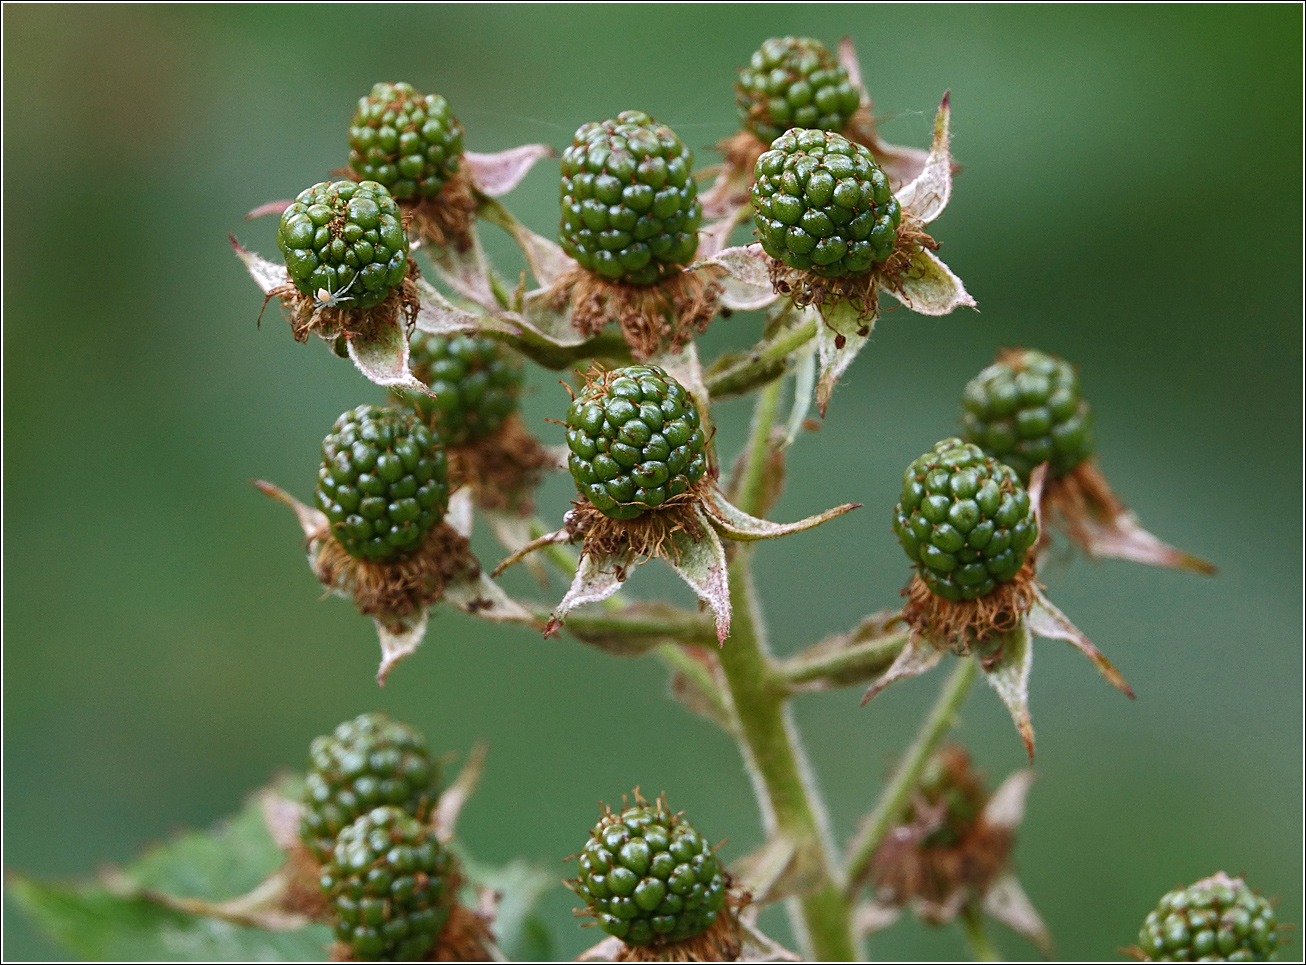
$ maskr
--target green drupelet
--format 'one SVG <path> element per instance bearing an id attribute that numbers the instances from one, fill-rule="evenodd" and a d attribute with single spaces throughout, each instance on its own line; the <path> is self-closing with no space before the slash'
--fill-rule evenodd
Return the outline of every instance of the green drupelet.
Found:
<path id="1" fill-rule="evenodd" d="M 569 467 L 578 488 L 601 513 L 615 520 L 631 520 L 690 490 L 707 472 L 706 438 L 693 396 L 677 381 L 658 366 L 634 365 L 608 372 L 591 382 L 573 401 L 566 414 Z"/>
<path id="2" fill-rule="evenodd" d="M 894 511 L 893 529 L 908 557 L 915 563 L 921 578 L 934 594 L 950 601 L 973 600 L 993 592 L 999 584 L 1015 579 L 1039 533 L 1030 498 L 1012 469 L 986 455 L 978 447 L 953 438 L 941 441 L 910 465 L 904 474 L 902 495 Z"/>
<path id="3" fill-rule="evenodd" d="M 315 495 L 317 507 L 328 517 L 332 534 L 352 557 L 372 561 L 390 561 L 419 549 L 427 533 L 441 520 L 448 504 L 447 461 L 437 436 L 411 410 L 363 404 L 341 416 L 322 444 L 322 461 Z"/>
<path id="4" fill-rule="evenodd" d="M 827 279 L 863 275 L 887 261 L 893 253 L 902 216 L 900 204 L 892 192 L 888 178 L 865 147 L 833 132 L 795 129 L 780 135 L 757 161 L 751 195 L 758 235 L 765 253 L 794 269 L 809 271 Z"/>

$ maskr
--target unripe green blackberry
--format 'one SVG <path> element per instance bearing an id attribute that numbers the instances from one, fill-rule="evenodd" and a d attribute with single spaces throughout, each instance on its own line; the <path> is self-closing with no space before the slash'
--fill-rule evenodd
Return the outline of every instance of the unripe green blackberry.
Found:
<path id="1" fill-rule="evenodd" d="M 408 83 L 383 83 L 375 84 L 369 95 L 360 99 L 349 129 L 349 167 L 363 180 L 375 181 L 385 186 L 396 199 L 422 199 L 435 197 L 457 170 L 463 151 L 463 127 L 453 116 L 444 98 L 436 94 L 421 95 Z"/>
<path id="2" fill-rule="evenodd" d="M 335 935 L 358 960 L 412 961 L 422 959 L 430 950 L 449 917 L 453 883 L 452 862 L 447 851 L 441 847 L 432 829 L 398 808 L 384 805 L 364 814 L 339 833 L 331 859 L 322 868 L 319 884 L 328 899 Z"/>
<path id="3" fill-rule="evenodd" d="M 276 238 L 292 280 L 301 293 L 317 298 L 325 291 L 331 303 L 354 308 L 369 308 L 379 303 L 404 281 L 408 265 L 408 241 L 397 205 L 384 186 L 373 181 L 356 182 L 346 180 L 320 183 L 301 192 L 281 216 Z"/>
<path id="4" fill-rule="evenodd" d="M 1222 872 L 1187 887 L 1168 892 L 1161 900 L 1157 908 L 1148 914 L 1138 938 L 1140 949 L 1152 961 L 1265 961 L 1271 958 L 1278 945 L 1276 915 L 1269 901 L 1257 895 L 1239 878 L 1231 879 Z"/>
<path id="5" fill-rule="evenodd" d="M 985 455 L 978 447 L 952 438 L 941 441 L 911 464 L 904 474 L 902 495 L 894 511 L 894 531 L 909 558 L 918 565 L 919 575 L 933 593 L 950 601 L 977 599 L 993 591 L 999 583 L 1012 580 L 1025 562 L 1027 551 L 1037 540 L 1038 528 L 1030 498 L 1011 468 Z"/>
<path id="6" fill-rule="evenodd" d="M 429 530 L 442 519 L 448 501 L 447 460 L 436 436 L 412 411 L 364 404 L 342 415 L 322 444 L 323 459 L 315 495 L 317 507 L 328 517 L 333 535 L 350 555 L 367 560 L 391 560 L 418 549 Z"/>
<path id="7" fill-rule="evenodd" d="M 630 945 L 645 946 L 656 942 L 673 943 L 696 937 L 711 927 L 725 908 L 727 884 L 724 870 L 708 841 L 681 816 L 669 814 L 660 801 L 655 807 L 642 803 L 615 813 L 607 812 L 595 827 L 578 860 L 579 874 L 572 886 L 593 912 L 601 929 Z"/>
<path id="8" fill-rule="evenodd" d="M 410 339 L 410 371 L 435 392 L 435 398 L 416 392 L 404 392 L 403 399 L 415 406 L 446 446 L 461 446 L 493 434 L 508 416 L 516 412 L 523 379 L 522 366 L 514 353 L 492 338 L 475 335 L 442 336 L 416 331 Z"/>
<path id="9" fill-rule="evenodd" d="M 694 398 L 682 385 L 658 366 L 634 365 L 608 372 L 585 388 L 572 402 L 566 416 L 569 468 L 580 492 L 603 514 L 614 519 L 630 520 L 689 490 L 707 471 L 706 438 Z"/>
<path id="10" fill-rule="evenodd" d="M 831 131 L 793 129 L 778 137 L 757 162 L 751 195 L 759 237 L 766 253 L 789 266 L 830 278 L 864 274 L 893 255 L 902 206 L 893 194 L 888 179 L 867 148 Z"/>
<path id="11" fill-rule="evenodd" d="M 1095 448 L 1092 411 L 1082 397 L 1078 377 L 1071 365 L 1060 358 L 1034 350 L 1005 351 L 998 361 L 986 368 L 967 385 L 963 395 L 963 431 L 966 439 L 1016 470 L 1024 482 L 1037 465 L 1048 461 L 1052 479 L 1064 476 L 1093 455 Z"/>
<path id="12" fill-rule="evenodd" d="M 740 77 L 735 87 L 739 114 L 745 128 L 769 144 L 791 127 L 842 132 L 860 104 L 860 93 L 850 80 L 846 70 L 821 42 L 810 38 L 781 37 L 767 39 L 752 56 L 749 66 L 740 70 Z"/>
<path id="13" fill-rule="evenodd" d="M 300 834 L 306 846 L 323 862 L 330 857 L 337 835 L 359 817 L 380 805 L 392 805 L 424 821 L 438 794 L 439 768 L 431 758 L 425 737 L 412 728 L 381 713 L 367 713 L 337 726 L 332 734 L 316 737 L 310 747 Z"/>
<path id="14" fill-rule="evenodd" d="M 579 128 L 561 160 L 561 218 L 559 236 L 562 248 L 584 268 L 605 279 L 637 285 L 649 285 L 670 277 L 694 259 L 702 211 L 692 173 L 693 155 L 672 130 L 639 111 L 624 111 L 614 120 L 586 124 Z"/>

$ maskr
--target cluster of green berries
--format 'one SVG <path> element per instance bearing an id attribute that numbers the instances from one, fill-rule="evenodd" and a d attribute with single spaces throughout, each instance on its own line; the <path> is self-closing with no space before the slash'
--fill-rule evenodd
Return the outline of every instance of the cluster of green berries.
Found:
<path id="1" fill-rule="evenodd" d="M 402 399 L 414 406 L 446 446 L 462 446 L 493 434 L 517 409 L 524 376 L 518 356 L 495 340 L 481 335 L 442 336 L 416 331 L 409 340 L 411 372 L 435 393 L 435 397 L 415 392 L 403 392 Z"/>
<path id="2" fill-rule="evenodd" d="M 332 305 L 338 304 L 361 309 L 377 305 L 402 283 L 408 270 L 408 240 L 397 204 L 383 185 L 373 181 L 356 182 L 346 180 L 318 183 L 300 193 L 281 216 L 276 237 L 293 284 L 303 293 Z"/>
<path id="3" fill-rule="evenodd" d="M 702 211 L 692 173 L 693 155 L 672 130 L 639 111 L 624 111 L 614 120 L 585 124 L 579 129 L 561 159 L 561 218 L 559 236 L 562 248 L 585 269 L 605 279 L 637 285 L 653 284 L 670 277 L 694 259 Z"/>
<path id="4" fill-rule="evenodd" d="M 904 474 L 902 495 L 894 511 L 894 532 L 931 592 L 950 601 L 971 600 L 987 595 L 1001 583 L 1014 579 L 1039 534 L 1030 497 L 1011 468 L 985 455 L 978 447 L 953 438 L 941 441 L 911 464 Z"/>
<path id="5" fill-rule="evenodd" d="M 707 471 L 706 438 L 697 406 L 691 394 L 675 379 L 657 366 L 633 365 L 607 373 L 592 382 L 572 401 L 566 415 L 569 468 L 577 487 L 599 511 L 612 518 L 629 521 L 694 487 Z"/>
<path id="6" fill-rule="evenodd" d="M 765 253 L 787 265 L 828 278 L 862 275 L 889 259 L 894 250 L 902 210 L 887 177 L 866 148 L 830 131 L 793 129 L 780 136 L 757 161 L 751 196 L 758 233 Z"/>
<path id="7" fill-rule="evenodd" d="M 807 38 L 782 37 L 767 39 L 752 56 L 749 66 L 741 69 L 735 88 L 739 114 L 744 127 L 768 145 L 789 128 L 798 128 L 842 132 L 860 104 L 860 93 L 851 81 L 846 70 L 820 41 Z"/>
<path id="8" fill-rule="evenodd" d="M 450 855 L 441 847 L 428 822 L 438 795 L 439 770 L 421 733 L 380 713 L 368 713 L 339 725 L 332 734 L 316 738 L 311 744 L 300 831 L 301 840 L 320 862 L 319 886 L 328 903 L 335 935 L 357 960 L 418 960 L 427 954 L 448 918 L 454 875 Z"/>
<path id="9" fill-rule="evenodd" d="M 727 884 L 724 870 L 708 841 L 680 816 L 669 814 L 660 801 L 656 807 L 641 803 L 617 813 L 606 813 L 595 827 L 578 860 L 579 874 L 571 886 L 588 905 L 604 931 L 634 946 L 678 942 L 698 936 L 711 927 L 725 908 Z"/>
<path id="10" fill-rule="evenodd" d="M 441 520 L 448 503 L 447 459 L 436 435 L 411 411 L 365 404 L 341 415 L 324 441 L 315 497 L 317 506 L 328 518 L 333 535 L 349 554 L 366 561 L 390 561 L 417 550 L 432 527 Z"/>
<path id="11" fill-rule="evenodd" d="M 425 737 L 414 729 L 381 713 L 367 713 L 339 725 L 332 734 L 315 737 L 310 746 L 300 833 L 302 840 L 321 862 L 330 857 L 337 836 L 357 818 L 382 805 L 396 806 L 414 817 L 424 820 L 438 795 L 439 769 L 431 757 Z"/>
<path id="12" fill-rule="evenodd" d="M 463 128 L 453 116 L 444 98 L 435 94 L 421 95 L 408 83 L 377 83 L 366 97 L 361 98 L 349 128 L 349 165 L 360 180 L 377 182 L 385 186 L 395 199 L 425 199 L 435 197 L 457 170 L 463 151 Z"/>
<path id="13" fill-rule="evenodd" d="M 1278 945 L 1276 915 L 1269 901 L 1255 894 L 1240 878 L 1234 880 L 1220 873 L 1189 886 L 1167 893 L 1146 919 L 1138 938 L 1140 948 L 1150 961 L 1265 961 L 1270 959 Z"/>
<path id="14" fill-rule="evenodd" d="M 398 807 L 385 805 L 365 813 L 339 834 L 331 858 L 322 866 L 319 883 L 329 902 L 335 935 L 358 960 L 416 961 L 426 957 L 449 917 L 452 894 L 452 860 L 431 829 Z"/>
<path id="15" fill-rule="evenodd" d="M 965 438 L 1015 470 L 1024 482 L 1036 466 L 1048 461 L 1052 479 L 1066 475 L 1095 453 L 1092 410 L 1082 397 L 1078 377 L 1072 366 L 1061 358 L 1031 349 L 1005 352 L 999 360 L 985 369 L 967 385 L 962 400 L 963 409 L 962 424 Z"/>

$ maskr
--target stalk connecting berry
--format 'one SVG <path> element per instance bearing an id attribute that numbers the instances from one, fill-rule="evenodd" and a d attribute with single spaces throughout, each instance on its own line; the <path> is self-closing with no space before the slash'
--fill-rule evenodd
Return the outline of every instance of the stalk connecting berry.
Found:
<path id="1" fill-rule="evenodd" d="M 396 559 L 419 548 L 425 536 L 442 518 L 448 502 L 447 460 L 435 434 L 412 412 L 396 408 L 362 405 L 342 415 L 323 442 L 315 504 L 328 517 L 333 535 L 350 555 L 366 560 L 385 561 Z"/>
<path id="2" fill-rule="evenodd" d="M 493 339 L 477 335 L 440 336 L 416 331 L 410 339 L 410 370 L 433 390 L 435 398 L 417 392 L 404 393 L 404 399 L 414 405 L 446 446 L 461 446 L 492 435 L 516 409 L 523 381 L 522 367 L 515 354 Z"/>
<path id="3" fill-rule="evenodd" d="M 616 520 L 631 520 L 690 490 L 707 472 L 706 438 L 693 397 L 680 383 L 657 366 L 634 365 L 608 372 L 591 382 L 572 403 L 566 414 L 569 466 L 577 487 L 601 513 Z"/>
<path id="4" fill-rule="evenodd" d="M 1140 949 L 1152 961 L 1265 961 L 1270 959 L 1278 945 L 1276 917 L 1270 902 L 1254 893 L 1241 879 L 1218 873 L 1188 887 L 1168 892 L 1146 919 L 1138 938 Z"/>
<path id="5" fill-rule="evenodd" d="M 349 129 L 350 156 L 349 164 L 360 180 L 377 182 L 385 186 L 395 199 L 423 199 L 435 197 L 457 170 L 463 151 L 463 128 L 453 116 L 444 98 L 436 94 L 421 95 L 408 83 L 377 83 L 368 96 L 361 98 Z"/>
<path id="6" fill-rule="evenodd" d="M 642 803 L 617 813 L 607 812 L 595 827 L 579 859 L 579 876 L 571 883 L 578 896 L 585 900 L 603 930 L 632 946 L 679 942 L 698 936 L 714 924 L 725 907 L 727 883 L 723 868 L 708 842 L 682 816 L 669 814 L 661 801 L 655 807 Z"/>
<path id="7" fill-rule="evenodd" d="M 614 120 L 586 124 L 577 131 L 561 162 L 561 206 L 560 243 L 564 250 L 584 268 L 605 279 L 636 285 L 650 285 L 671 276 L 694 259 L 702 211 L 692 173 L 693 155 L 672 130 L 639 111 L 624 111 Z"/>
<path id="8" fill-rule="evenodd" d="M 419 732 L 380 713 L 367 713 L 339 725 L 331 735 L 318 736 L 310 745 L 300 837 L 320 861 L 328 860 L 339 832 L 367 812 L 381 805 L 393 805 L 420 820 L 425 820 L 438 795 L 439 768 L 431 758 L 426 740 Z"/>
<path id="9" fill-rule="evenodd" d="M 860 93 L 851 81 L 846 70 L 820 41 L 808 38 L 782 37 L 767 39 L 752 56 L 749 66 L 740 70 L 740 77 L 735 86 L 737 106 L 743 126 L 768 145 L 790 127 L 842 132 L 860 105 Z"/>
<path id="10" fill-rule="evenodd" d="M 760 242 L 767 254 L 793 268 L 810 271 L 828 279 L 866 273 L 892 256 L 901 219 L 901 206 L 892 193 L 889 181 L 866 148 L 834 132 L 794 129 L 780 135 L 757 161 L 751 195 Z"/>
<path id="11" fill-rule="evenodd" d="M 449 917 L 452 896 L 452 862 L 431 829 L 397 807 L 383 805 L 363 815 L 341 831 L 330 861 L 323 867 L 319 884 L 328 898 L 335 935 L 358 960 L 421 960 L 430 950 Z"/>
<path id="12" fill-rule="evenodd" d="M 1013 467 L 1024 482 L 1037 465 L 1048 461 L 1052 479 L 1066 475 L 1095 453 L 1092 410 L 1082 397 L 1078 377 L 1071 365 L 1058 357 L 1034 350 L 1006 351 L 968 384 L 963 395 L 962 429 L 967 440 L 983 448 L 990 455 Z"/>
<path id="13" fill-rule="evenodd" d="M 377 305 L 403 282 L 408 268 L 408 241 L 397 204 L 383 185 L 373 181 L 344 181 L 319 183 L 300 193 L 282 215 L 276 236 L 292 281 L 300 292 L 334 305 L 363 309 Z"/>
<path id="14" fill-rule="evenodd" d="M 1011 468 L 985 455 L 979 448 L 952 437 L 942 441 L 912 463 L 904 473 L 902 494 L 894 512 L 894 531 L 909 558 L 917 565 L 919 575 L 933 593 L 950 601 L 977 599 L 993 591 L 999 583 L 1012 580 L 1025 562 L 1027 552 L 1037 539 L 1038 527 L 1029 497 Z"/>

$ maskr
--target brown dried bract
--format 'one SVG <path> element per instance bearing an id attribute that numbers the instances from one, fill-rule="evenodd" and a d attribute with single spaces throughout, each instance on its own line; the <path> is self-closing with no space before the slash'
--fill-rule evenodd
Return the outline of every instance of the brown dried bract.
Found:
<path id="1" fill-rule="evenodd" d="M 1067 535 L 1087 552 L 1092 553 L 1092 535 L 1087 525 L 1089 519 L 1109 524 L 1125 510 L 1125 506 L 1114 493 L 1098 467 L 1096 457 L 1091 457 L 1060 478 L 1048 478 L 1045 483 L 1040 506 L 1045 517 L 1057 516 L 1064 524 Z"/>
<path id="2" fill-rule="evenodd" d="M 533 512 L 534 504 L 530 493 L 537 486 L 545 468 L 553 463 L 547 450 L 525 427 L 518 415 L 512 414 L 491 435 L 459 447 L 445 447 L 449 463 L 449 480 L 451 490 L 468 483 L 471 487 L 476 504 L 487 509 L 516 511 L 525 516 Z"/>
<path id="3" fill-rule="evenodd" d="M 649 285 L 634 285 L 607 280 L 577 265 L 564 272 L 554 283 L 553 306 L 557 311 L 569 305 L 570 319 L 575 328 L 588 336 L 597 336 L 608 323 L 616 322 L 635 359 L 642 360 L 651 357 L 665 347 L 676 350 L 683 346 L 696 334 L 703 332 L 716 314 L 722 285 L 695 272 L 681 270 L 661 282 Z"/>
<path id="4" fill-rule="evenodd" d="M 452 248 L 459 252 L 465 252 L 473 246 L 472 229 L 478 207 L 478 200 L 467 165 L 464 160 L 435 197 L 417 200 L 403 199 L 397 202 L 404 213 L 411 218 L 410 230 L 425 243 L 438 248 Z"/>
<path id="5" fill-rule="evenodd" d="M 408 617 L 439 600 L 448 582 L 458 576 L 474 577 L 481 571 L 467 541 L 443 521 L 433 526 L 420 547 L 412 553 L 393 561 L 367 561 L 351 556 L 325 526 L 310 539 L 321 547 L 314 563 L 315 576 L 328 588 L 341 590 L 351 594 L 360 613 L 384 619 Z"/>
<path id="6" fill-rule="evenodd" d="M 379 304 L 365 309 L 351 308 L 344 305 L 331 306 L 320 303 L 316 297 L 304 294 L 294 284 L 288 283 L 271 289 L 265 298 L 264 305 L 273 298 L 280 298 L 283 312 L 290 323 L 295 341 L 304 342 L 313 334 L 330 342 L 342 338 L 348 341 L 357 338 L 374 339 L 397 324 L 402 316 L 406 329 L 411 330 L 420 309 L 420 298 L 415 280 L 419 272 L 415 263 L 410 257 L 404 281 Z"/>
<path id="7" fill-rule="evenodd" d="M 329 913 L 328 901 L 319 884 L 321 866 L 309 849 L 301 845 L 297 845 L 287 851 L 283 872 L 285 876 L 285 889 L 279 899 L 281 910 L 302 915 L 317 921 L 327 920 Z"/>
<path id="8" fill-rule="evenodd" d="M 696 486 L 631 520 L 616 520 L 605 515 L 584 498 L 576 500 L 566 522 L 568 531 L 583 539 L 582 554 L 593 554 L 600 558 L 619 558 L 630 556 L 637 565 L 657 556 L 678 563 L 680 550 L 674 537 L 682 532 L 695 542 L 705 536 L 700 506 L 704 503 L 704 492 L 710 484 L 705 476 Z"/>
<path id="9" fill-rule="evenodd" d="M 1001 583 L 989 594 L 970 601 L 949 601 L 933 593 L 918 574 L 914 574 L 910 583 L 902 592 L 907 601 L 902 610 L 902 617 L 914 631 L 929 640 L 946 642 L 951 651 L 960 656 L 969 655 L 974 647 L 987 642 L 996 636 L 1014 631 L 1023 615 L 1032 607 L 1040 587 L 1032 564 L 1027 560 L 1012 580 Z M 981 653 L 981 661 L 987 670 L 996 663 L 1000 653 Z"/>
<path id="10" fill-rule="evenodd" d="M 933 924 L 943 924 L 960 909 L 959 894 L 968 888 L 974 895 L 982 895 L 1007 861 L 1015 838 L 1009 829 L 993 826 L 983 821 L 982 812 L 988 797 L 964 750 L 952 745 L 940 752 L 949 792 L 960 797 L 961 810 L 977 816 L 971 820 L 957 820 L 957 814 L 949 815 L 948 794 L 934 804 L 919 792 L 913 797 L 906 822 L 891 830 L 871 862 L 871 872 L 878 900 L 887 904 L 902 904 L 915 899 L 920 916 Z M 929 844 L 930 836 L 946 828 L 951 844 Z"/>
<path id="11" fill-rule="evenodd" d="M 923 248 L 932 251 L 937 250 L 938 245 L 925 229 L 924 223 L 904 211 L 897 233 L 893 251 L 886 261 L 862 275 L 827 278 L 809 270 L 794 268 L 774 258 L 768 258 L 768 272 L 773 287 L 780 294 L 789 296 L 798 307 L 816 307 L 828 325 L 829 310 L 836 304 L 846 302 L 853 306 L 862 325 L 857 334 L 866 336 L 879 313 L 878 294 L 880 290 L 899 291 L 915 252 Z"/>
<path id="12" fill-rule="evenodd" d="M 494 960 L 491 950 L 494 944 L 491 921 L 480 912 L 471 910 L 455 902 L 451 909 L 449 918 L 431 951 L 423 960 L 434 962 L 485 962 Z"/>

